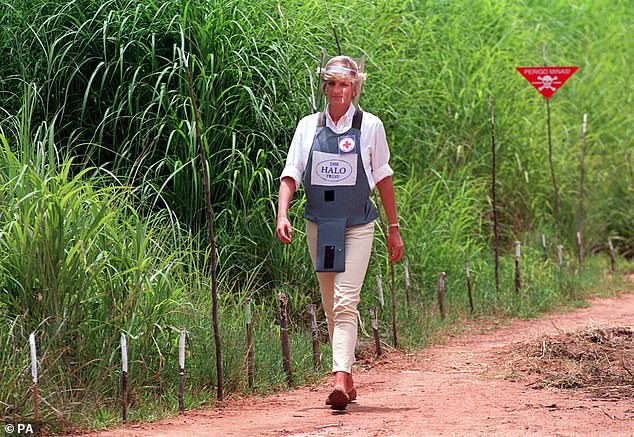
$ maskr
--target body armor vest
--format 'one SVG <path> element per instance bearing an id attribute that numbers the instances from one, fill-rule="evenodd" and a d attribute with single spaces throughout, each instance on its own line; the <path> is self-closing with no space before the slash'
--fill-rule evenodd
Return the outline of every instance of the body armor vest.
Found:
<path id="1" fill-rule="evenodd" d="M 305 193 L 307 201 L 303 217 L 318 224 L 316 265 L 315 270 L 319 272 L 340 272 L 345 270 L 345 228 L 369 223 L 378 217 L 378 213 L 370 198 L 371 191 L 362 159 L 360 139 L 363 113 L 357 109 L 354 115 L 351 129 L 342 134 L 336 133 L 325 125 L 325 113 L 320 113 L 315 135 L 304 174 Z"/>

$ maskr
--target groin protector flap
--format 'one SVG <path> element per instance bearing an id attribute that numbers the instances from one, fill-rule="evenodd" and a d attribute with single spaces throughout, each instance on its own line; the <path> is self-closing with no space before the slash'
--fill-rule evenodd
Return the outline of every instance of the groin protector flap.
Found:
<path id="1" fill-rule="evenodd" d="M 341 272 L 345 271 L 345 248 L 346 218 L 329 218 L 320 220 L 318 224 L 317 237 L 317 246 L 316 263 L 315 268 L 316 272 Z"/>

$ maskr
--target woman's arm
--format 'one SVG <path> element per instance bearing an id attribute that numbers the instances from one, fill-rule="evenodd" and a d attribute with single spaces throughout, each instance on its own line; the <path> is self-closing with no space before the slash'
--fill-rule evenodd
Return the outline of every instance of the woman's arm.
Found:
<path id="1" fill-rule="evenodd" d="M 277 224 L 276 231 L 277 239 L 283 243 L 289 243 L 292 239 L 292 227 L 287 217 L 287 215 L 291 200 L 296 189 L 295 182 L 292 177 L 283 177 L 280 184 L 278 199 Z"/>
<path id="2" fill-rule="evenodd" d="M 394 262 L 400 260 L 403 255 L 403 242 L 400 233 L 396 209 L 395 197 L 392 177 L 388 176 L 380 180 L 376 185 L 378 189 L 387 218 L 388 224 L 388 254 L 390 261 Z"/>

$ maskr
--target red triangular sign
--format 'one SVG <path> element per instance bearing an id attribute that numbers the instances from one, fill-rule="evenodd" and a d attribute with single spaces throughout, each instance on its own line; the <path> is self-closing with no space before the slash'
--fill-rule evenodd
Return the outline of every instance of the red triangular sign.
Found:
<path id="1" fill-rule="evenodd" d="M 521 74 L 548 100 L 567 80 L 571 76 L 577 71 L 578 67 L 576 66 L 555 66 L 545 67 L 516 67 L 516 70 Z"/>

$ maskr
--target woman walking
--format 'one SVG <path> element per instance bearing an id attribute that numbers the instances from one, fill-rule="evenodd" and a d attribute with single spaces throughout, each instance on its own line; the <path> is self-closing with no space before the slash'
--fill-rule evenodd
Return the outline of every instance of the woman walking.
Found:
<path id="1" fill-rule="evenodd" d="M 333 389 L 326 402 L 334 409 L 343 410 L 357 395 L 352 375 L 357 337 L 358 306 L 362 286 L 371 254 L 375 219 L 379 215 L 370 198 L 371 191 L 377 186 L 389 225 L 388 254 L 391 261 L 401 260 L 403 253 L 403 244 L 399 231 L 392 178 L 393 171 L 388 163 L 390 154 L 383 125 L 379 118 L 354 106 L 353 101 L 359 94 L 364 76 L 353 59 L 346 56 L 333 57 L 321 70 L 322 90 L 327 99 L 326 111 L 306 116 L 299 122 L 287 156 L 286 165 L 282 173 L 278 200 L 277 237 L 284 244 L 292 241 L 292 229 L 287 214 L 293 194 L 303 179 L 307 201 L 304 213 L 309 251 L 317 274 L 333 352 Z"/>

